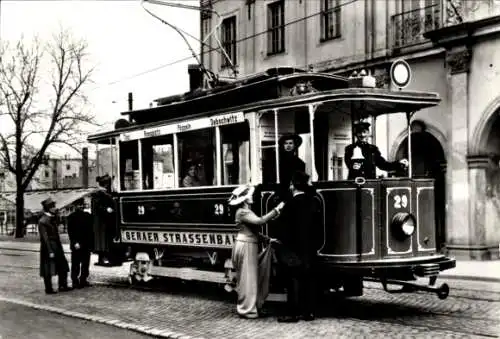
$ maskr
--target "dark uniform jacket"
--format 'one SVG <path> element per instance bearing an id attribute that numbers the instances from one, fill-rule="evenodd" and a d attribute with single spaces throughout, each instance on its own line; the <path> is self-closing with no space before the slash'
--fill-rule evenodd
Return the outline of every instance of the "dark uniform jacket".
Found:
<path id="1" fill-rule="evenodd" d="M 344 156 L 345 162 L 349 171 L 348 180 L 352 180 L 358 177 L 363 177 L 366 179 L 376 179 L 376 168 L 386 171 L 395 171 L 403 169 L 403 165 L 398 162 L 387 162 L 382 156 L 377 146 L 371 144 L 356 142 L 345 147 L 345 154 Z M 353 169 L 353 163 L 352 158 L 354 149 L 356 146 L 360 146 L 364 159 L 361 168 L 358 170 Z"/>
<path id="2" fill-rule="evenodd" d="M 288 201 L 283 210 L 282 218 L 283 225 L 280 231 L 281 235 L 279 239 L 285 248 L 290 250 L 298 256 L 300 260 L 300 265 L 304 268 L 309 269 L 314 262 L 318 246 L 318 236 L 316 220 L 317 206 L 314 196 L 314 192 L 310 191 L 302 194 L 298 194 Z M 294 261 L 283 257 L 284 265 L 288 261 L 292 262 Z M 276 254 L 279 258 L 279 247 Z"/>
<path id="3" fill-rule="evenodd" d="M 68 235 L 69 237 L 71 250 L 74 251 L 75 249 L 74 245 L 77 243 L 80 245 L 80 250 L 88 251 L 92 248 L 93 240 L 93 223 L 92 216 L 88 213 L 81 210 L 76 210 L 68 216 Z"/>
<path id="4" fill-rule="evenodd" d="M 93 194 L 92 199 L 93 227 L 94 239 L 93 250 L 96 252 L 109 251 L 112 243 L 112 240 L 115 234 L 116 230 L 115 209 L 113 197 L 105 189 L 100 189 Z M 113 212 L 108 212 L 108 208 L 112 208 Z"/>
<path id="5" fill-rule="evenodd" d="M 280 184 L 278 190 L 278 194 L 279 200 L 284 201 L 288 201 L 291 197 L 289 189 L 290 183 L 293 175 L 296 171 L 300 171 L 305 172 L 305 163 L 296 155 L 290 152 L 281 151 L 279 160 L 280 164 L 279 172 L 280 176 Z"/>
<path id="6" fill-rule="evenodd" d="M 55 217 L 44 214 L 40 218 L 38 225 L 41 243 L 40 250 L 40 276 L 45 276 L 50 274 L 51 276 L 56 275 L 61 272 L 69 272 L 69 266 L 64 254 L 63 248 L 60 239 L 57 225 Z M 49 257 L 50 252 L 54 254 L 54 258 Z"/>

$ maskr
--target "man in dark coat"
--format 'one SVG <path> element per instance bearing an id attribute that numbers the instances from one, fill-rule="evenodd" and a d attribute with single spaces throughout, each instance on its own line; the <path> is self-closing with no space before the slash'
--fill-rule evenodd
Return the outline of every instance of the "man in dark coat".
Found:
<path id="1" fill-rule="evenodd" d="M 92 196 L 93 229 L 94 237 L 93 251 L 99 255 L 98 263 L 100 265 L 104 265 L 111 264 L 109 256 L 113 242 L 113 238 L 115 235 L 116 226 L 114 201 L 110 191 L 111 189 L 111 178 L 108 174 L 96 178 L 99 185 L 98 189 Z"/>
<path id="2" fill-rule="evenodd" d="M 358 177 L 363 177 L 366 179 L 376 179 L 376 168 L 386 171 L 392 171 L 405 170 L 408 166 L 408 161 L 404 159 L 394 162 L 387 162 L 382 156 L 377 146 L 368 143 L 367 140 L 369 133 L 370 122 L 359 122 L 354 125 L 354 131 L 356 135 L 356 142 L 347 146 L 346 145 L 344 159 L 349 171 L 348 180 L 352 180 Z"/>
<path id="3" fill-rule="evenodd" d="M 44 278 L 45 292 L 48 294 L 53 294 L 57 292 L 52 288 L 51 276 L 58 274 L 58 279 L 59 291 L 62 292 L 71 290 L 67 284 L 67 274 L 69 270 L 69 266 L 64 254 L 64 251 L 60 240 L 57 223 L 56 216 L 57 211 L 55 205 L 55 203 L 50 197 L 42 202 L 43 210 L 43 214 L 39 220 L 38 225 L 41 243 L 40 252 L 40 276 Z"/>
<path id="4" fill-rule="evenodd" d="M 277 247 L 276 254 L 280 264 L 286 266 L 284 271 L 287 279 L 287 315 L 278 317 L 278 322 L 297 322 L 301 316 L 304 321 L 314 320 L 315 304 L 315 263 L 317 247 L 317 242 L 315 228 L 315 220 L 316 206 L 314 195 L 314 190 L 308 184 L 309 176 L 303 172 L 295 172 L 292 177 L 290 187 L 292 198 L 285 206 L 282 215 L 283 220 L 286 226 L 280 239 L 282 248 Z"/>
<path id="5" fill-rule="evenodd" d="M 73 287 L 80 288 L 87 286 L 89 286 L 87 279 L 89 275 L 90 251 L 93 239 L 93 231 L 92 233 L 93 224 L 91 215 L 83 210 L 84 204 L 84 199 L 79 199 L 74 203 L 75 207 L 75 211 L 68 216 L 68 232 L 70 243 L 70 247 L 72 252 L 71 257 L 71 276 Z"/>
<path id="6" fill-rule="evenodd" d="M 278 194 L 281 196 L 281 200 L 286 200 L 290 198 L 289 193 L 289 187 L 293 173 L 297 171 L 305 172 L 305 163 L 298 156 L 297 152 L 302 143 L 302 138 L 296 134 L 284 134 L 279 140 L 279 164 L 280 186 Z"/>

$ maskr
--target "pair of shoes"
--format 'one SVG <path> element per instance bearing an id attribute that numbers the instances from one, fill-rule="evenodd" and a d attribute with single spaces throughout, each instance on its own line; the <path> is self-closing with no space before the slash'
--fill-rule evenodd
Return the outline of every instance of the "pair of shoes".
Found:
<path id="1" fill-rule="evenodd" d="M 311 321 L 315 320 L 315 315 L 312 313 L 308 313 L 310 314 L 306 314 L 302 315 L 302 320 L 307 321 Z"/>
<path id="2" fill-rule="evenodd" d="M 299 321 L 299 317 L 295 316 L 279 316 L 277 320 L 278 322 L 283 323 L 295 323 Z"/>
<path id="3" fill-rule="evenodd" d="M 66 286 L 59 287 L 59 292 L 65 292 L 70 291 L 74 288 Z"/>
<path id="4" fill-rule="evenodd" d="M 55 290 L 51 289 L 49 290 L 45 290 L 45 293 L 48 294 L 56 294 L 57 292 Z"/>
<path id="5" fill-rule="evenodd" d="M 73 281 L 72 283 L 72 287 L 73 289 L 78 288 L 76 289 L 82 288 L 81 284 L 77 281 Z"/>

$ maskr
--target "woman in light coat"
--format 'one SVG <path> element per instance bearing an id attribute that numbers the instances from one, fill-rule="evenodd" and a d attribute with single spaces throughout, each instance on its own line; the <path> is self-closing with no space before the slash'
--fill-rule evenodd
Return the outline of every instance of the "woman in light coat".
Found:
<path id="1" fill-rule="evenodd" d="M 233 191 L 228 203 L 236 208 L 235 219 L 236 223 L 239 229 L 233 249 L 232 256 L 232 261 L 236 274 L 238 299 L 237 304 L 237 312 L 241 317 L 253 319 L 259 317 L 259 313 L 266 297 L 267 297 L 269 280 L 269 271 L 271 263 L 271 255 L 266 256 L 266 261 L 259 264 L 259 248 L 258 243 L 260 226 L 279 216 L 280 212 L 284 205 L 283 201 L 271 211 L 262 217 L 257 216 L 251 209 L 253 201 L 253 195 L 255 188 L 249 185 L 242 185 Z"/>

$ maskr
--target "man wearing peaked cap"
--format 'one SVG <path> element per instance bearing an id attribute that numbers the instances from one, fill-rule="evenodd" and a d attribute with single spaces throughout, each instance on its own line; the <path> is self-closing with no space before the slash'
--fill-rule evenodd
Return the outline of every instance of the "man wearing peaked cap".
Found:
<path id="1" fill-rule="evenodd" d="M 71 290 L 67 284 L 67 274 L 69 270 L 69 266 L 64 254 L 63 248 L 60 240 L 56 217 L 56 204 L 50 197 L 41 202 L 44 212 L 39 221 L 38 225 L 41 243 L 40 254 L 40 276 L 43 277 L 45 288 L 45 292 L 48 294 L 56 293 L 52 286 L 51 276 L 58 275 L 59 291 L 62 292 Z"/>
<path id="2" fill-rule="evenodd" d="M 68 227 L 68 234 L 70 242 L 71 256 L 71 271 L 72 287 L 79 288 L 89 286 L 87 279 L 89 275 L 90 251 L 93 240 L 93 223 L 92 216 L 83 210 L 84 204 L 84 199 L 80 198 L 73 203 L 75 207 L 75 211 L 70 214 L 67 219 Z"/>
<path id="3" fill-rule="evenodd" d="M 395 171 L 401 169 L 406 169 L 408 166 L 408 161 L 404 159 L 394 162 L 389 162 L 383 158 L 377 146 L 368 143 L 367 139 L 368 139 L 370 123 L 363 121 L 359 121 L 354 124 L 354 132 L 356 136 L 356 142 L 347 146 L 346 145 L 344 159 L 349 171 L 348 180 L 352 180 L 358 177 L 363 177 L 366 179 L 376 179 L 376 168 L 387 171 Z"/>
<path id="4" fill-rule="evenodd" d="M 92 194 L 92 203 L 93 227 L 94 240 L 93 243 L 93 251 L 98 254 L 98 265 L 113 265 L 114 260 L 112 255 L 113 239 L 116 235 L 115 222 L 115 204 L 111 192 L 111 182 L 112 178 L 107 174 L 95 178 L 99 185 L 99 189 Z"/>

